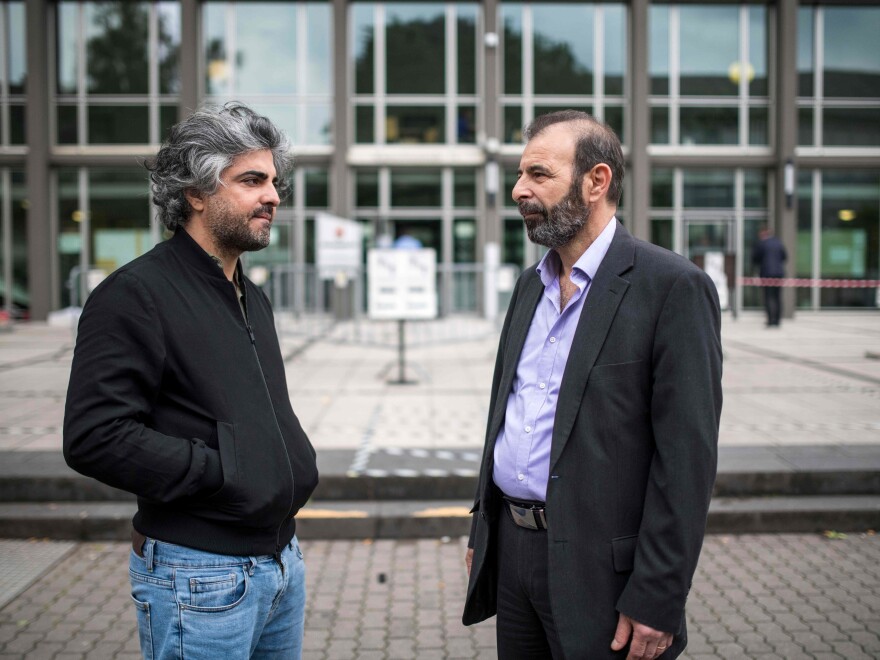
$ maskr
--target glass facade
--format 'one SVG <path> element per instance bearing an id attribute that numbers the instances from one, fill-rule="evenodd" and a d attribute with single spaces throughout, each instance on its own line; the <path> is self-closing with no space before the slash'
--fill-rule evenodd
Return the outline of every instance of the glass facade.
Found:
<path id="1" fill-rule="evenodd" d="M 36 292 L 52 308 L 83 300 L 90 268 L 110 272 L 165 237 L 151 206 L 146 173 L 137 161 L 153 154 L 172 124 L 200 104 L 241 100 L 273 119 L 292 137 L 296 159 L 291 196 L 279 210 L 268 249 L 246 256 L 247 267 L 265 267 L 270 289 L 281 273 L 308 268 L 315 260 L 315 218 L 322 210 L 359 221 L 364 228 L 364 248 L 408 234 L 437 251 L 443 311 L 475 310 L 472 264 L 482 261 L 487 244 L 498 244 L 502 262 L 524 267 L 543 253 L 528 241 L 511 194 L 520 153 L 523 127 L 537 115 L 563 108 L 584 109 L 613 127 L 622 138 L 628 169 L 619 217 L 632 232 L 700 263 L 709 250 L 724 253 L 730 281 L 753 274 L 749 257 L 762 224 L 785 236 L 792 254 L 788 275 L 815 280 L 870 280 L 880 278 L 880 49 L 880 6 L 804 3 L 798 7 L 709 1 L 639 5 L 617 2 L 350 1 L 338 14 L 330 0 L 203 0 L 190 15 L 180 0 L 0 0 L 0 294 L 8 311 L 22 315 L 30 306 L 39 266 L 28 263 L 28 242 L 33 235 L 51 252 L 51 291 Z M 803 308 L 877 307 L 876 289 L 817 286 L 796 288 L 797 305 Z M 45 106 L 47 165 L 28 157 L 29 141 L 40 135 L 32 101 Z M 733 302 L 747 307 L 760 304 L 757 288 L 743 287 Z M 31 6 L 46 10 L 45 30 L 26 21 Z M 784 193 L 783 162 L 795 165 L 790 200 Z M 40 216 L 30 218 L 36 191 Z M 793 93 L 779 82 L 795 81 Z"/>

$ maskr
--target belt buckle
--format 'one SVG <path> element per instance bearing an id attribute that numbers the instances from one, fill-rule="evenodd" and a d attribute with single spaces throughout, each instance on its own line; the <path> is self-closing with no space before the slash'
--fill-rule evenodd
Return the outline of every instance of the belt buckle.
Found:
<path id="1" fill-rule="evenodd" d="M 525 508 L 509 502 L 508 503 L 514 523 L 521 527 L 533 530 L 546 530 L 547 528 L 545 513 L 543 509 Z"/>

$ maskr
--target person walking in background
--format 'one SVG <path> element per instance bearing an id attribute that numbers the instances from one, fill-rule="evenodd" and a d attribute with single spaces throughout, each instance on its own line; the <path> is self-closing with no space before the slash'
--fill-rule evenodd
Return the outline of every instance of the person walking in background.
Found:
<path id="1" fill-rule="evenodd" d="M 784 270 L 787 254 L 784 246 L 780 240 L 768 227 L 764 226 L 759 233 L 759 240 L 753 249 L 752 262 L 758 269 L 759 278 L 785 278 Z M 767 320 L 767 327 L 776 327 L 780 326 L 781 308 L 781 286 L 762 286 Z"/>
<path id="2" fill-rule="evenodd" d="M 538 117 L 530 126 L 513 193 L 531 241 L 551 248 L 537 266 L 525 270 L 516 285 L 501 335 L 492 386 L 487 432 L 466 562 L 470 578 L 462 622 L 468 626 L 496 614 L 498 654 L 503 659 L 675 658 L 686 646 L 685 603 L 701 548 L 716 470 L 721 391 L 720 311 L 715 287 L 705 273 L 680 256 L 632 237 L 614 217 L 623 187 L 624 161 L 619 140 L 610 128 L 581 111 L 562 111 Z"/>
<path id="3" fill-rule="evenodd" d="M 304 564 L 295 534 L 295 514 L 305 504 L 318 482 L 315 453 L 291 406 L 272 310 L 266 295 L 244 275 L 239 255 L 268 246 L 271 226 L 292 166 L 288 139 L 268 120 L 241 104 L 228 104 L 221 109 L 204 109 L 175 126 L 151 165 L 152 191 L 162 222 L 175 235 L 110 275 L 89 297 L 81 317 L 65 409 L 63 451 L 68 464 L 81 473 L 138 496 L 129 572 L 143 656 L 158 659 L 298 658 L 301 654 L 305 603 Z"/>

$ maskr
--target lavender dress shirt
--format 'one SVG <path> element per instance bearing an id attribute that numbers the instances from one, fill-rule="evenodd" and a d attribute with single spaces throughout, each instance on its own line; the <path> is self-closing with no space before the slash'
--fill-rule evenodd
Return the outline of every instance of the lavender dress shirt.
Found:
<path id="1" fill-rule="evenodd" d="M 515 499 L 545 501 L 548 479 L 553 427 L 560 387 L 574 336 L 591 283 L 612 241 L 617 223 L 613 217 L 605 228 L 573 266 L 571 280 L 577 288 L 564 310 L 560 311 L 559 271 L 562 263 L 554 250 L 548 251 L 536 268 L 545 287 L 535 312 L 519 361 L 516 374 L 506 405 L 505 422 L 495 442 L 493 479 L 496 485 L 508 496 Z"/>

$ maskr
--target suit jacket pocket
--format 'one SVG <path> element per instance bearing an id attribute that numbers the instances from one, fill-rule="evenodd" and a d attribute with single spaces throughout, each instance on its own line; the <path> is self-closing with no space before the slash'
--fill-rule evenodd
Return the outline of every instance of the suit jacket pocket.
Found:
<path id="1" fill-rule="evenodd" d="M 615 572 L 621 573 L 633 571 L 634 566 L 634 561 L 636 548 L 638 539 L 638 535 L 632 535 L 615 538 L 611 540 L 613 560 L 613 565 Z"/>

